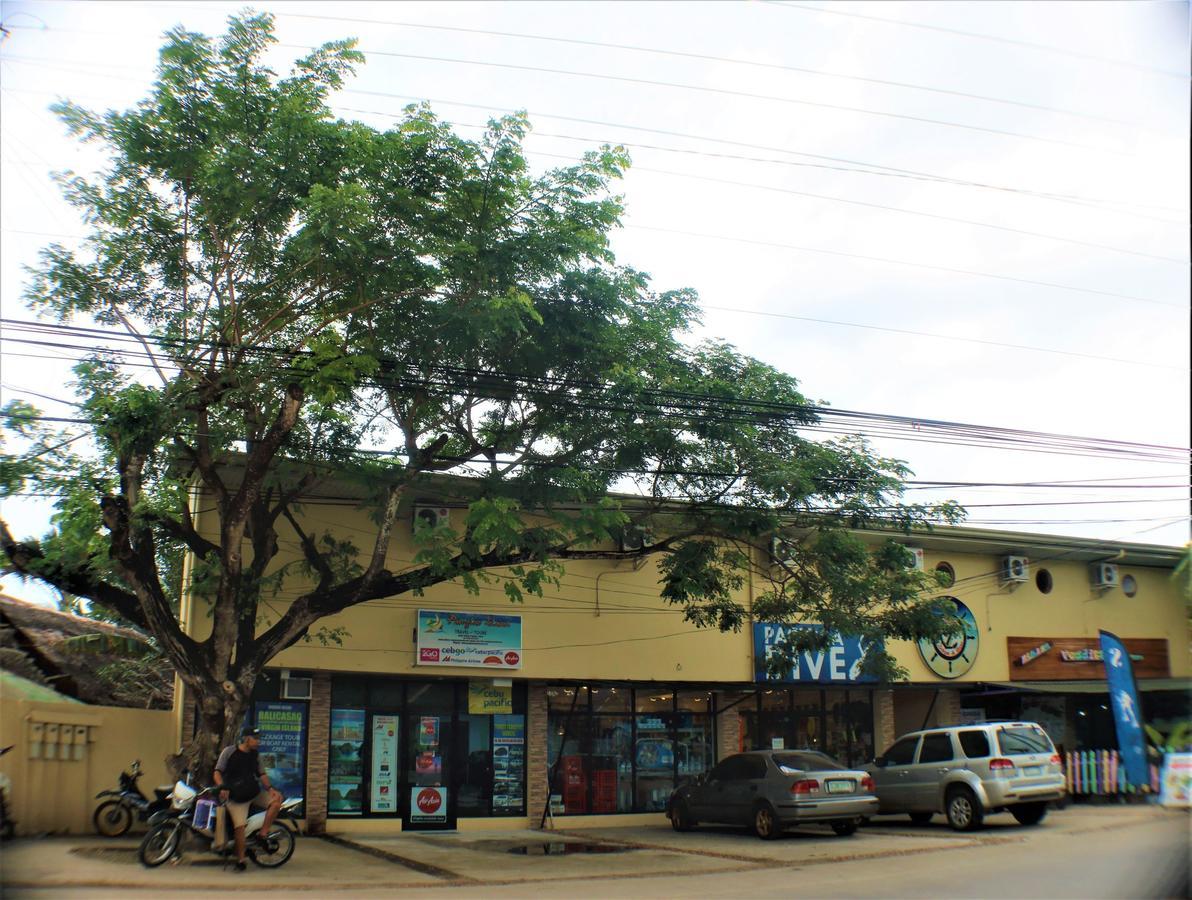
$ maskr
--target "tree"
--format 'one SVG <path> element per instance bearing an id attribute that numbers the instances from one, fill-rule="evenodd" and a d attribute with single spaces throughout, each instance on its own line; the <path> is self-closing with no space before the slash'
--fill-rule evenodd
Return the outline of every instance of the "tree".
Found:
<path id="1" fill-rule="evenodd" d="M 85 250 L 45 249 L 28 293 L 32 306 L 61 321 L 83 316 L 127 334 L 133 351 L 91 354 L 76 366 L 82 431 L 53 431 L 31 406 L 12 403 L 4 413 L 23 446 L 4 455 L 0 483 L 8 495 L 34 489 L 58 495 L 51 533 L 19 540 L 0 522 L 0 538 L 12 568 L 105 608 L 153 636 L 199 704 L 203 728 L 189 753 L 201 772 L 240 723 L 259 672 L 277 654 L 298 641 L 330 636 L 323 619 L 379 597 L 409 597 L 449 579 L 475 589 L 487 571 L 503 566 L 513 601 L 555 579 L 569 559 L 661 556 L 663 595 L 699 626 L 738 629 L 748 614 L 733 594 L 751 566 L 773 578 L 753 613 L 780 621 L 803 619 L 869 638 L 936 636 L 945 624 L 897 545 L 872 553 L 847 529 L 874 524 L 904 530 L 959 516 L 956 507 L 902 504 L 903 465 L 874 455 L 859 439 L 819 443 L 800 434 L 818 418 L 793 378 L 717 342 L 694 343 L 686 334 L 699 317 L 692 290 L 653 291 L 644 273 L 616 264 L 607 241 L 623 209 L 608 189 L 629 163 L 622 149 L 605 146 L 572 165 L 533 175 L 521 148 L 529 124 L 521 114 L 492 121 L 482 139 L 465 140 L 421 105 L 385 132 L 331 117 L 326 100 L 361 59 L 349 40 L 325 44 L 278 78 L 263 62 L 273 38 L 271 18 L 237 17 L 218 41 L 179 29 L 168 34 L 152 94 L 132 110 L 97 115 L 65 102 L 56 108 L 75 135 L 110 150 L 110 166 L 98 181 L 63 174 L 64 192 L 92 224 Z M 384 565 L 392 531 L 426 477 L 444 474 L 467 512 L 461 529 L 425 529 L 414 566 L 393 572 Z M 377 526 L 365 548 L 302 525 L 300 503 L 327 480 L 351 480 L 367 490 Z M 185 550 L 194 558 L 186 587 L 211 603 L 212 634 L 201 642 L 184 633 L 177 620 L 176 561 Z M 300 579 L 300 594 L 278 617 L 263 619 L 261 598 L 285 579 Z M 192 492 L 198 486 L 216 507 L 218 534 L 195 528 Z M 305 573 L 274 566 L 281 533 L 303 546 Z M 777 569 L 767 563 L 769 540 L 783 528 L 794 536 Z M 893 672 L 893 659 L 876 647 L 867 661 L 874 672 Z M 614 537 L 641 527 L 641 546 L 622 550 Z M 793 639 L 806 648 L 826 639 L 810 631 Z"/>

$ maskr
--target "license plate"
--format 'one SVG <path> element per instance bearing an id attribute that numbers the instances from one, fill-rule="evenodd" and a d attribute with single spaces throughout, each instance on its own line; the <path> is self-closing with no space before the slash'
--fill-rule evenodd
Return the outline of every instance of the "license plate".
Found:
<path id="1" fill-rule="evenodd" d="M 1025 766 L 1022 771 L 1024 776 L 1036 776 L 1042 773 L 1042 766 Z"/>
<path id="2" fill-rule="evenodd" d="M 826 788 L 828 793 L 853 793 L 855 789 L 855 784 L 854 780 L 838 779 L 826 781 Z"/>

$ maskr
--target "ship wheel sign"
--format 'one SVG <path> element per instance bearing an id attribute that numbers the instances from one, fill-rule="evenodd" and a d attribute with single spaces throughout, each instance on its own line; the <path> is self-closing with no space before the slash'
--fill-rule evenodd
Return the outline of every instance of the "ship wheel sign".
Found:
<path id="1" fill-rule="evenodd" d="M 963 626 L 957 631 L 934 641 L 923 639 L 918 642 L 919 651 L 928 668 L 935 674 L 943 678 L 956 678 L 965 674 L 971 669 L 977 656 L 979 644 L 979 634 L 974 615 L 965 604 L 953 597 L 943 597 L 954 605 Z"/>

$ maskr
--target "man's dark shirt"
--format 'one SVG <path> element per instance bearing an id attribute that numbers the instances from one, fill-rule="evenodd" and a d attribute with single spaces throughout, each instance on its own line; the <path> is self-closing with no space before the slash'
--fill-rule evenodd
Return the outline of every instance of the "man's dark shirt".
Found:
<path id="1" fill-rule="evenodd" d="M 223 787 L 230 789 L 251 783 L 255 787 L 253 797 L 259 789 L 258 778 L 264 774 L 260 764 L 258 751 L 244 751 L 234 744 L 222 750 L 215 767 L 216 771 L 220 772 L 223 779 Z"/>

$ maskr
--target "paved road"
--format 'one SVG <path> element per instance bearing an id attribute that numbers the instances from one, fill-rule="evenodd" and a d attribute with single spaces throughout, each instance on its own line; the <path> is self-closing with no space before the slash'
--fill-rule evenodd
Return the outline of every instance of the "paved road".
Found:
<path id="1" fill-rule="evenodd" d="M 738 829 L 706 829 L 680 836 L 661 828 L 597 829 L 569 837 L 634 845 L 634 851 L 610 856 L 514 857 L 460 835 L 431 840 L 410 836 L 380 842 L 409 858 L 442 862 L 440 874 L 412 872 L 405 866 L 319 841 L 303 841 L 303 859 L 277 872 L 225 873 L 201 866 L 156 870 L 156 883 L 106 883 L 98 876 L 127 878 L 139 868 L 84 860 L 75 853 L 62 858 L 57 871 L 46 867 L 36 872 L 74 879 L 46 889 L 0 890 L 5 900 L 154 900 L 158 897 L 251 898 L 255 900 L 333 896 L 363 900 L 398 897 L 541 898 L 771 897 L 958 898 L 1177 898 L 1188 897 L 1189 815 L 1152 808 L 1101 808 L 1060 812 L 1039 828 L 1020 828 L 1008 816 L 994 817 L 988 828 L 974 835 L 956 835 L 939 822 L 923 827 L 888 819 L 847 840 L 798 831 L 774 842 L 760 842 Z M 38 883 L 34 869 L 27 869 L 25 885 Z"/>

